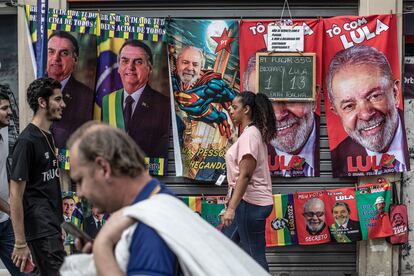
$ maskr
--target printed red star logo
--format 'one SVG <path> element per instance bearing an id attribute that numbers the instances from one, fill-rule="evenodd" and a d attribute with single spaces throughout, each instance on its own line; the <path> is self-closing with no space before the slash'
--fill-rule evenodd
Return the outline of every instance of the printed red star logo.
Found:
<path id="1" fill-rule="evenodd" d="M 224 28 L 224 29 L 220 37 L 212 37 L 214 36 L 210 37 L 218 44 L 215 50 L 215 54 L 216 53 L 224 49 L 226 51 L 229 53 L 231 52 L 230 48 L 232 41 L 233 43 L 235 39 L 236 41 L 236 37 L 229 37 L 228 34 L 227 28 Z"/>

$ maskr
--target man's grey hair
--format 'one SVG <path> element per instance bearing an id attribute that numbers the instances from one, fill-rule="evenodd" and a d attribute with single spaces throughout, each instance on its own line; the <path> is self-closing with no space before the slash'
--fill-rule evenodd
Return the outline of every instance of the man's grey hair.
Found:
<path id="1" fill-rule="evenodd" d="M 70 137 L 67 143 L 69 148 L 72 148 L 78 142 L 78 147 L 79 159 L 81 163 L 93 163 L 97 157 L 101 157 L 108 161 L 115 175 L 120 176 L 124 176 L 135 177 L 140 175 L 146 170 L 145 165 L 145 156 L 143 152 L 131 137 L 121 130 L 110 126 L 106 124 L 95 121 L 91 121 L 86 123 L 76 130 Z"/>
<path id="2" fill-rule="evenodd" d="M 382 52 L 370 46 L 362 45 L 358 45 L 347 49 L 342 50 L 335 55 L 330 64 L 326 81 L 326 85 L 329 99 L 332 104 L 334 101 L 333 88 L 333 79 L 336 74 L 348 66 L 361 66 L 365 65 L 374 67 L 379 69 L 384 79 L 382 85 L 388 86 L 392 84 L 394 80 L 393 77 L 391 67 L 388 60 Z"/>
<path id="3" fill-rule="evenodd" d="M 190 49 L 195 50 L 198 52 L 201 58 L 201 68 L 205 68 L 204 67 L 206 60 L 203 50 L 197 47 L 193 46 L 185 46 L 179 50 L 177 54 L 177 58 L 176 60 L 178 61 L 183 53 L 185 51 Z"/>
<path id="4" fill-rule="evenodd" d="M 319 204 L 320 205 L 324 208 L 324 203 L 321 199 L 317 198 L 312 198 L 308 200 L 304 205 L 304 211 L 306 212 L 309 208 L 310 206 Z"/>

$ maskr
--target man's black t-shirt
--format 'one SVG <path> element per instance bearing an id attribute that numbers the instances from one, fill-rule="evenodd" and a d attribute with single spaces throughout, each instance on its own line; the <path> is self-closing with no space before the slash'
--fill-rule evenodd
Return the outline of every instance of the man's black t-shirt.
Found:
<path id="1" fill-rule="evenodd" d="M 51 134 L 42 131 L 35 125 L 29 124 L 21 134 L 16 142 L 13 153 L 12 171 L 11 178 L 16 181 L 26 181 L 26 186 L 23 197 L 24 221 L 26 239 L 29 241 L 53 235 L 60 235 L 61 231 L 60 225 L 63 216 L 60 183 L 59 180 L 59 171 L 55 154 L 52 150 L 53 146 L 53 142 Z"/>

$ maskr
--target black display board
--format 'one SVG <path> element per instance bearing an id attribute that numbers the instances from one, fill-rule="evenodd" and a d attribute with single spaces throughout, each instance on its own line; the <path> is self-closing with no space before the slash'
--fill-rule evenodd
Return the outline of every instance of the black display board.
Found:
<path id="1" fill-rule="evenodd" d="M 315 53 L 256 53 L 256 76 L 258 92 L 266 94 L 270 99 L 278 101 L 311 101 L 315 100 L 315 74 L 316 62 Z"/>

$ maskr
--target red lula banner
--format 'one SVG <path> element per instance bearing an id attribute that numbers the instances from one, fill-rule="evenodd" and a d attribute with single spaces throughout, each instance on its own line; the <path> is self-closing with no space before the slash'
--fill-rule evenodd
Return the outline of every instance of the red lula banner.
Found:
<path id="1" fill-rule="evenodd" d="M 409 167 L 404 125 L 399 62 L 398 54 L 396 16 L 391 15 L 351 16 L 336 17 L 324 20 L 324 45 L 328 45 L 323 52 L 325 83 L 324 90 L 329 142 L 332 159 L 334 177 L 347 176 L 359 176 L 408 171 Z"/>
<path id="2" fill-rule="evenodd" d="M 288 22 L 284 21 L 283 24 L 303 26 L 304 32 L 304 53 L 316 53 L 316 82 L 317 94 L 315 102 L 272 102 L 276 117 L 278 130 L 275 138 L 269 146 L 269 165 L 272 176 L 292 177 L 305 176 L 319 176 L 319 135 L 320 101 L 319 93 L 322 85 L 322 52 L 323 22 L 319 19 L 306 20 L 300 19 L 295 19 Z M 282 23 L 274 20 L 242 20 L 240 23 L 240 75 L 242 91 L 250 91 L 257 92 L 256 83 L 256 53 L 261 52 L 267 52 L 267 27 L 273 25 Z"/>
<path id="3" fill-rule="evenodd" d="M 357 241 L 362 239 L 358 214 L 355 197 L 355 187 L 350 187 L 348 188 L 343 188 L 325 191 L 327 195 L 326 200 L 326 219 L 330 232 L 332 241 L 340 243 L 348 243 L 353 241 Z"/>
<path id="4" fill-rule="evenodd" d="M 306 245 L 327 243 L 331 241 L 329 230 L 326 219 L 326 214 L 327 210 L 325 205 L 326 199 L 326 191 L 314 191 L 312 192 L 302 192 L 294 194 L 294 206 L 298 239 L 298 243 L 301 245 Z"/>

